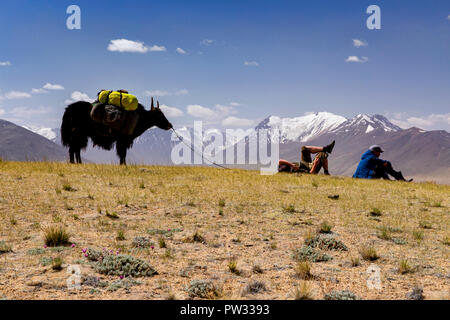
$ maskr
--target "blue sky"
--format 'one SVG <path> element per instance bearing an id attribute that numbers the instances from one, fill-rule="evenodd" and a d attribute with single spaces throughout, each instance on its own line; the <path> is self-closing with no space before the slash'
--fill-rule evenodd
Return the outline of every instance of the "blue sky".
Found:
<path id="1" fill-rule="evenodd" d="M 313 111 L 329 111 L 349 118 L 359 113 L 383 114 L 404 127 L 415 125 L 427 129 L 450 129 L 450 1 L 436 1 L 126 1 L 65 1 L 1 0 L 0 7 L 0 117 L 21 124 L 51 127 L 59 127 L 64 108 L 70 100 L 94 98 L 99 89 L 129 89 L 148 107 L 150 94 L 158 94 L 160 102 L 165 105 L 171 121 L 177 125 L 192 125 L 195 119 L 202 119 L 208 124 L 220 127 L 251 126 L 269 115 L 292 117 Z M 381 30 L 369 30 L 366 26 L 366 7 L 376 3 L 381 9 Z M 66 29 L 67 7 L 76 3 L 81 9 L 81 30 Z"/>

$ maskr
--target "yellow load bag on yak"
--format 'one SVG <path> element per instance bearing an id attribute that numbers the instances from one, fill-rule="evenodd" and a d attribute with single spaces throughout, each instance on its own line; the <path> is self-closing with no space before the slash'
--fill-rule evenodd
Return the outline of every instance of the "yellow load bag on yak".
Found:
<path id="1" fill-rule="evenodd" d="M 100 103 L 112 105 L 123 108 L 127 111 L 133 111 L 137 109 L 138 105 L 138 99 L 133 95 L 116 91 L 106 90 L 102 90 L 99 94 L 98 98 Z"/>

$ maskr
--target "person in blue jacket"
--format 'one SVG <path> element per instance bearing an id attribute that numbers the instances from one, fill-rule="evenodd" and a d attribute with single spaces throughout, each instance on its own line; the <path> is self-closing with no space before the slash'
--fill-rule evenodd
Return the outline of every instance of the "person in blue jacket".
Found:
<path id="1" fill-rule="evenodd" d="M 379 158 L 382 152 L 384 152 L 380 146 L 376 145 L 372 145 L 362 156 L 357 168 L 352 178 L 378 179 L 381 178 L 389 180 L 389 175 L 393 177 L 397 180 L 403 181 L 407 181 L 403 176 L 401 171 L 395 171 L 389 161 L 383 160 Z M 408 182 L 412 181 L 411 178 Z"/>

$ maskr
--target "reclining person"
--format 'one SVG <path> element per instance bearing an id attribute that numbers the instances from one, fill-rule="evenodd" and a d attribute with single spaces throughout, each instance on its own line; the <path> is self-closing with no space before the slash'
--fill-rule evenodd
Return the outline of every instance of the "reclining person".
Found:
<path id="1" fill-rule="evenodd" d="M 392 166 L 390 162 L 386 160 L 379 159 L 380 155 L 384 152 L 379 145 L 372 145 L 362 156 L 357 168 L 352 178 L 378 179 L 382 178 L 383 179 L 390 180 L 389 175 L 393 177 L 397 180 L 410 182 L 414 179 L 405 180 L 403 176 L 401 171 L 395 171 Z"/>
<path id="2" fill-rule="evenodd" d="M 299 164 L 280 159 L 279 162 L 278 172 L 302 172 L 314 174 L 318 174 L 323 166 L 325 176 L 326 175 L 329 175 L 328 166 L 328 153 L 331 153 L 335 144 L 335 140 L 329 145 L 323 147 L 311 146 L 303 146 L 301 150 L 301 161 Z M 312 162 L 311 154 L 317 154 Z"/>

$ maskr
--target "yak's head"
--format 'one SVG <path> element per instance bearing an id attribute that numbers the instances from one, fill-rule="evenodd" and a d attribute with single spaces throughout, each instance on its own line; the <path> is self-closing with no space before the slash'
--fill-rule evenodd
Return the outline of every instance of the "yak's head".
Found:
<path id="1" fill-rule="evenodd" d="M 153 125 L 159 127 L 160 129 L 167 130 L 171 129 L 174 127 L 172 125 L 167 119 L 160 108 L 159 103 L 159 101 L 157 101 L 157 106 L 155 109 L 154 105 L 153 96 L 151 99 L 151 108 L 149 112 L 151 120 Z"/>

